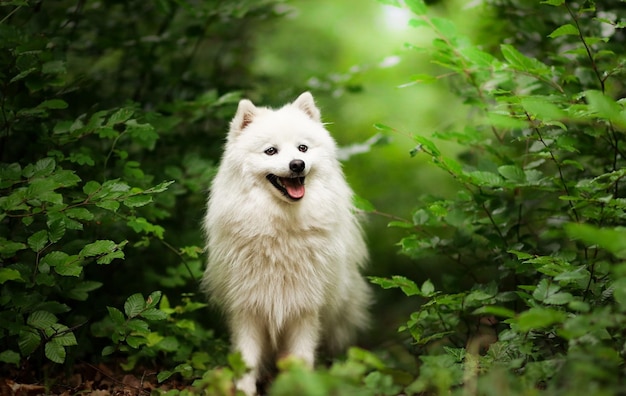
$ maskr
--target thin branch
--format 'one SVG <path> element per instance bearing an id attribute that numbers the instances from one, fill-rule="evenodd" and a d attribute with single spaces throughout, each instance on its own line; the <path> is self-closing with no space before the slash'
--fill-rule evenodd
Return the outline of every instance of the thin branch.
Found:
<path id="1" fill-rule="evenodd" d="M 601 90 L 605 94 L 605 80 L 603 79 L 591 52 L 591 50 L 582 32 L 578 19 L 567 3 L 568 2 L 564 2 L 564 5 L 571 17 L 576 26 L 578 33 L 578 35 L 586 51 L 588 57 L 591 63 L 592 68 L 600 84 Z"/>
<path id="2" fill-rule="evenodd" d="M 555 164 L 557 168 L 559 175 L 560 180 L 563 187 L 567 196 L 570 196 L 569 188 L 568 188 L 563 174 L 561 165 L 550 148 L 547 144 L 543 138 L 541 133 L 538 127 L 532 122 L 532 118 L 528 112 L 525 112 L 526 117 L 531 124 L 533 129 L 537 135 L 539 140 L 547 150 L 552 160 Z M 580 222 L 580 219 L 572 201 L 568 199 L 568 202 L 571 209 L 577 222 Z"/>

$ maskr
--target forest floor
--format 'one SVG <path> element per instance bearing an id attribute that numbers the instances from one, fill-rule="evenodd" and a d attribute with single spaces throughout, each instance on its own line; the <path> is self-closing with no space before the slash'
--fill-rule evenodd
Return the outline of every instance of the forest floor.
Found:
<path id="1" fill-rule="evenodd" d="M 9 368 L 0 366 L 0 396 L 27 396 L 50 395 L 68 396 L 77 394 L 101 396 L 131 396 L 150 395 L 153 390 L 158 389 L 164 391 L 189 388 L 190 385 L 171 378 L 164 383 L 159 384 L 156 377 L 157 371 L 136 369 L 131 373 L 123 371 L 118 364 L 102 364 L 94 365 L 83 362 L 74 366 L 71 373 L 63 372 L 50 373 L 48 369 Z"/>

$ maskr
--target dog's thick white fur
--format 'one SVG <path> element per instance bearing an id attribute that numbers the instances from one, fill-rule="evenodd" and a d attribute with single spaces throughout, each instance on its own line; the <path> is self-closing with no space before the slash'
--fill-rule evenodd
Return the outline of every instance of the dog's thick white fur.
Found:
<path id="1" fill-rule="evenodd" d="M 221 164 L 212 184 L 204 225 L 207 237 L 208 261 L 202 284 L 213 301 L 221 306 L 227 317 L 235 350 L 239 351 L 251 371 L 235 384 L 248 395 L 256 394 L 256 383 L 264 369 L 281 356 L 292 355 L 313 366 L 317 347 L 323 345 L 332 352 L 341 350 L 354 340 L 355 333 L 366 326 L 370 289 L 359 271 L 367 259 L 367 251 L 352 203 L 353 194 L 346 181 L 336 156 L 336 144 L 322 124 L 319 111 L 310 92 L 304 92 L 294 102 L 276 110 L 257 107 L 248 100 L 241 100 L 230 128 Z"/>

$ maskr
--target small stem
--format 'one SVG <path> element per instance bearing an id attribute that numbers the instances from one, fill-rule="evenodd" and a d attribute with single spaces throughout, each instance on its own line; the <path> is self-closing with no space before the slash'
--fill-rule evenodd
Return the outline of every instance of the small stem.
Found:
<path id="1" fill-rule="evenodd" d="M 193 273 L 187 262 L 183 256 L 174 246 L 170 244 L 166 241 L 161 239 L 159 239 L 160 242 L 170 250 L 177 255 L 187 270 L 189 274 L 191 279 L 193 279 L 196 283 L 200 283 Z"/>
<path id="2" fill-rule="evenodd" d="M 491 223 L 495 229 L 498 235 L 503 242 L 506 248 L 507 247 L 508 249 L 508 242 L 504 236 L 501 231 L 490 212 L 484 203 L 480 204 L 484 211 L 487 215 Z"/>
<path id="3" fill-rule="evenodd" d="M 555 164 L 557 168 L 559 174 L 559 178 L 563 187 L 565 191 L 566 195 L 570 196 L 569 188 L 568 188 L 563 174 L 561 165 L 550 148 L 547 144 L 543 138 L 541 133 L 538 127 L 534 125 L 531 117 L 529 113 L 525 111 L 525 114 L 529 122 L 533 125 L 533 129 L 537 135 L 539 140 L 547 150 L 552 160 Z M 568 199 L 569 205 L 574 215 L 576 222 L 580 222 L 578 214 L 574 206 L 572 201 Z"/>
<path id="4" fill-rule="evenodd" d="M 588 57 L 591 63 L 592 68 L 600 84 L 601 90 L 605 94 L 605 80 L 601 77 L 601 73 L 599 71 L 596 63 L 591 52 L 591 50 L 582 33 L 579 22 L 576 16 L 569 6 L 568 6 L 567 2 L 564 2 L 564 5 L 570 15 L 576 26 L 578 33 L 580 39 L 586 51 Z"/>
<path id="5" fill-rule="evenodd" d="M 15 13 L 20 9 L 22 8 L 22 6 L 18 6 L 15 8 L 1 20 L 0 19 L 0 24 L 2 24 L 8 19 Z"/>

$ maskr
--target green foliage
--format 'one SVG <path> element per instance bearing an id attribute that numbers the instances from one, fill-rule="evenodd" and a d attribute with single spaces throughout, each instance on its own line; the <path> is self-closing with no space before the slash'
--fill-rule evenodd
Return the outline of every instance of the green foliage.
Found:
<path id="1" fill-rule="evenodd" d="M 199 377 L 210 368 L 218 364 L 223 364 L 226 348 L 225 342 L 215 338 L 213 331 L 204 329 L 189 315 L 195 311 L 206 308 L 207 304 L 195 302 L 188 298 L 184 298 L 181 305 L 172 307 L 168 298 L 159 291 L 151 293 L 146 299 L 141 293 L 134 294 L 127 298 L 123 305 L 123 310 L 108 306 L 108 316 L 91 326 L 91 332 L 96 337 L 110 338 L 111 343 L 102 349 L 102 355 L 107 356 L 117 352 L 127 356 L 126 362 L 121 367 L 126 370 L 131 370 L 141 361 L 148 361 L 158 358 L 167 360 L 173 368 L 159 372 L 157 379 L 160 383 L 176 373 L 187 379 Z"/>
<path id="2" fill-rule="evenodd" d="M 419 82 L 447 79 L 470 109 L 463 127 L 436 131 L 431 138 L 416 136 L 412 155 L 426 156 L 459 184 L 455 197 L 423 196 L 411 219 L 394 221 L 392 225 L 408 231 L 400 243 L 403 253 L 417 260 L 438 262 L 446 268 L 440 280 L 419 285 L 403 276 L 371 279 L 383 288 L 399 288 L 406 295 L 424 302 L 399 330 L 409 333 L 422 364 L 414 382 L 405 389 L 407 395 L 428 392 L 439 394 L 536 394 L 543 388 L 550 394 L 617 394 L 626 387 L 624 372 L 626 257 L 626 156 L 626 115 L 623 78 L 625 72 L 624 21 L 618 18 L 620 7 L 616 2 L 602 3 L 548 1 L 541 4 L 513 1 L 494 1 L 495 11 L 508 19 L 499 26 L 501 34 L 512 36 L 490 51 L 461 35 L 450 21 L 432 16 L 422 0 L 405 2 L 416 17 L 410 24 L 435 35 L 430 51 L 432 61 L 443 69 L 440 76 L 418 77 Z M 447 155 L 435 139 L 457 143 L 464 149 L 457 159 Z"/>
<path id="3" fill-rule="evenodd" d="M 251 79 L 245 66 L 250 56 L 248 34 L 255 25 L 276 15 L 273 1 L 190 2 L 169 0 L 156 2 L 131 1 L 77 2 L 3 1 L 0 8 L 0 169 L 0 362 L 19 366 L 28 360 L 40 367 L 46 362 L 71 363 L 98 349 L 105 357 L 115 354 L 129 370 L 142 360 L 180 367 L 173 371 L 197 375 L 226 358 L 224 343 L 207 326 L 207 315 L 198 315 L 197 310 L 205 307 L 204 298 L 195 294 L 201 272 L 201 237 L 197 221 L 204 206 L 205 194 L 233 107 Z M 171 304 L 165 295 L 151 290 L 165 290 L 173 300 Z"/>

